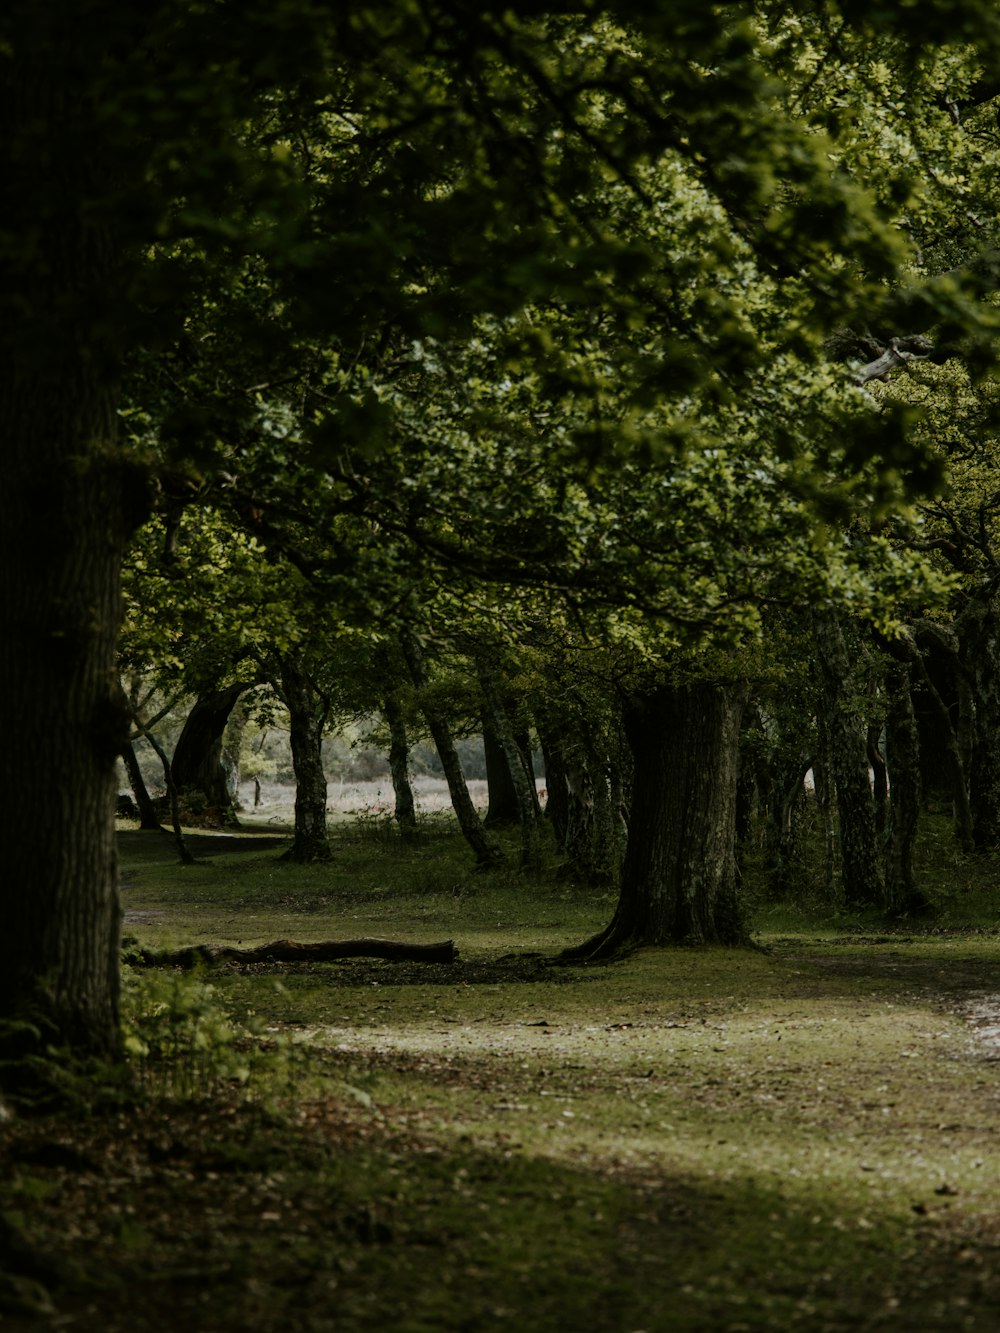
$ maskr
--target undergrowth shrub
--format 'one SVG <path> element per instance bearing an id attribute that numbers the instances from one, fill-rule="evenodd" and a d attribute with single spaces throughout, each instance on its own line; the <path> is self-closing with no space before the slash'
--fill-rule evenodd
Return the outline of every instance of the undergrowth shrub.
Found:
<path id="1" fill-rule="evenodd" d="M 263 1084 L 265 1072 L 273 1077 L 281 1046 L 271 1041 L 265 1051 L 251 1014 L 245 1022 L 236 1022 L 219 999 L 214 988 L 197 973 L 124 968 L 122 974 L 122 1019 L 123 1041 L 127 1059 L 148 1093 L 184 1100 L 203 1099 L 217 1094 L 225 1086 L 242 1088 L 250 1096 L 250 1081 Z"/>

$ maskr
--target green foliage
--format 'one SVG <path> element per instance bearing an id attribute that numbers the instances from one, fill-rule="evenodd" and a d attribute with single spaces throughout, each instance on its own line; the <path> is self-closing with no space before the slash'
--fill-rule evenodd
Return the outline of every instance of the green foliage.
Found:
<path id="1" fill-rule="evenodd" d="M 167 972 L 127 967 L 123 967 L 123 1042 L 126 1056 L 148 1094 L 184 1100 L 209 1100 L 228 1084 L 246 1085 L 261 1056 L 249 1029 L 235 1022 L 218 998 L 215 988 L 197 974 L 173 970 Z"/>

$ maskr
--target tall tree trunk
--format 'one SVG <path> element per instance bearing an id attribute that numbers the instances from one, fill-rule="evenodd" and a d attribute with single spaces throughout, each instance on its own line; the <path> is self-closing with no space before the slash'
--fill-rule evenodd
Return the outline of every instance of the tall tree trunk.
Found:
<path id="1" fill-rule="evenodd" d="M 278 693 L 288 711 L 292 760 L 296 783 L 293 844 L 281 859 L 298 863 L 305 863 L 330 860 L 332 855 L 328 838 L 326 817 L 327 786 L 322 757 L 322 741 L 328 706 L 296 659 L 284 654 L 278 660 Z"/>
<path id="2" fill-rule="evenodd" d="M 902 916 L 926 910 L 929 904 L 916 883 L 913 861 L 921 802 L 919 741 L 911 691 L 911 667 L 897 662 L 890 670 L 887 678 L 888 704 L 886 722 L 886 744 L 891 792 L 891 834 L 886 881 L 886 908 L 890 914 Z"/>
<path id="3" fill-rule="evenodd" d="M 156 810 L 144 781 L 140 765 L 132 741 L 126 741 L 121 750 L 121 756 L 124 763 L 140 817 L 140 831 L 164 831 L 157 815 Z"/>
<path id="4" fill-rule="evenodd" d="M 187 846 L 183 834 L 178 790 L 173 779 L 171 760 L 164 749 L 150 730 L 144 730 L 142 734 L 159 758 L 163 773 L 167 796 L 173 834 L 180 862 L 184 865 L 193 865 L 196 861 Z"/>
<path id="5" fill-rule="evenodd" d="M 537 818 L 543 818 L 543 812 L 539 798 L 530 731 L 526 726 L 513 731 L 514 739 L 524 772 L 528 778 L 530 796 Z"/>
<path id="6" fill-rule="evenodd" d="M 0 894 L 0 1055 L 57 1047 L 114 1058 L 120 1050 L 118 1015 L 120 918 L 114 824 L 118 757 L 128 732 L 117 679 L 116 644 L 121 614 L 120 569 L 130 531 L 146 514 L 145 482 L 129 465 L 117 441 L 116 348 L 109 345 L 108 323 L 118 291 L 116 246 L 91 201 L 104 195 L 102 134 L 87 85 L 97 59 L 92 16 L 79 7 L 19 4 L 4 20 L 19 39 L 0 61 L 0 177 L 4 182 L 4 242 L 0 256 L 0 604 L 0 692 L 5 708 L 5 762 L 0 768 L 0 808 L 4 813 L 3 873 Z M 16 1080 L 9 1065 L 0 1077 L 7 1087 Z"/>
<path id="7" fill-rule="evenodd" d="M 541 858 L 541 829 L 534 786 L 528 775 L 491 666 L 482 656 L 476 664 L 487 717 L 493 734 L 501 747 L 516 798 L 518 818 L 521 835 L 521 866 L 526 869 L 537 866 Z"/>
<path id="8" fill-rule="evenodd" d="M 824 688 L 831 768 L 836 789 L 843 895 L 847 905 L 882 904 L 884 896 L 884 877 L 875 822 L 875 814 L 866 744 L 866 730 L 859 716 L 855 701 L 861 692 L 856 689 L 843 632 L 835 612 L 817 609 L 813 614 L 813 624 Z"/>
<path id="9" fill-rule="evenodd" d="M 485 828 L 512 825 L 519 820 L 518 797 L 508 757 L 487 711 L 483 714 L 483 742 L 489 800 L 487 812 L 483 822 Z"/>
<path id="10" fill-rule="evenodd" d="M 395 818 L 401 837 L 404 841 L 414 841 L 418 835 L 414 797 L 409 772 L 409 747 L 404 714 L 397 695 L 392 690 L 385 695 L 384 710 L 390 733 L 389 764 L 395 799 Z"/>
<path id="11" fill-rule="evenodd" d="M 889 781 L 887 763 L 881 750 L 882 722 L 868 724 L 866 736 L 866 755 L 871 774 L 871 781 L 874 805 L 876 838 L 881 842 L 887 830 L 889 814 Z"/>
<path id="12" fill-rule="evenodd" d="M 973 694 L 974 714 L 972 753 L 968 773 L 973 842 L 976 850 L 989 850 L 1000 846 L 1000 621 L 996 599 L 991 596 L 974 599 L 960 618 L 958 626 L 962 663 Z"/>
<path id="13" fill-rule="evenodd" d="M 558 850 L 565 851 L 569 818 L 568 799 L 568 781 L 565 754 L 565 740 L 558 727 L 542 716 L 540 711 L 536 710 L 535 720 L 541 746 L 545 771 L 546 794 L 545 815 L 552 827 Z"/>
<path id="14" fill-rule="evenodd" d="M 450 727 L 444 715 L 426 700 L 426 688 L 429 680 L 421 649 L 415 634 L 408 629 L 400 633 L 403 653 L 413 685 L 424 694 L 422 707 L 443 768 L 453 806 L 462 833 L 471 848 L 480 867 L 488 867 L 503 859 L 501 849 L 487 837 L 470 795 Z"/>
<path id="15" fill-rule="evenodd" d="M 172 762 L 173 777 L 180 796 L 193 812 L 218 825 L 237 822 L 229 779 L 222 761 L 223 735 L 232 710 L 248 685 L 239 683 L 199 695 L 189 713 L 175 747 Z"/>
<path id="16" fill-rule="evenodd" d="M 796 887 L 796 875 L 801 869 L 801 833 L 803 810 L 806 798 L 805 779 L 813 764 L 811 758 L 772 765 L 767 795 L 767 816 L 765 828 L 765 849 L 769 891 L 774 898 L 782 899 L 794 893 Z M 816 773 L 814 768 L 814 791 Z"/>
<path id="17" fill-rule="evenodd" d="M 604 958 L 638 945 L 745 943 L 748 934 L 738 902 L 735 832 L 740 720 L 745 693 L 741 688 L 710 683 L 686 685 L 665 684 L 631 700 L 624 711 L 624 727 L 634 766 L 628 842 L 617 909 L 609 928 L 567 957 Z"/>
<path id="18" fill-rule="evenodd" d="M 955 835 L 963 851 L 972 852 L 975 846 L 974 821 L 969 792 L 968 771 L 973 748 L 971 709 L 968 688 L 962 682 L 962 668 L 958 658 L 958 642 L 950 632 L 946 635 L 935 633 L 932 646 L 938 650 L 945 646 L 955 679 L 958 697 L 957 718 L 953 716 L 935 678 L 942 676 L 940 665 L 934 675 L 930 672 L 927 647 L 913 648 L 912 663 L 917 675 L 915 683 L 926 706 L 923 712 L 933 725 L 924 727 L 924 735 L 932 737 L 936 743 L 934 749 L 943 753 L 945 782 L 951 794 Z M 922 769 L 925 760 L 921 754 Z"/>

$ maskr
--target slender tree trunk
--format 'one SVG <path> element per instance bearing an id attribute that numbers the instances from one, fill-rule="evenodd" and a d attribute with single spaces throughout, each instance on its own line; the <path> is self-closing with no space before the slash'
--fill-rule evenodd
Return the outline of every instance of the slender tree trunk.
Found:
<path id="1" fill-rule="evenodd" d="M 140 765 L 131 741 L 127 741 L 122 747 L 121 755 L 127 771 L 130 785 L 140 817 L 140 831 L 153 831 L 162 832 L 163 830 L 154 805 L 144 781 Z"/>
<path id="2" fill-rule="evenodd" d="M 185 803 L 196 814 L 219 826 L 237 822 L 229 779 L 222 761 L 223 734 L 234 707 L 248 686 L 241 683 L 205 693 L 198 698 L 189 713 L 174 750 L 172 767 L 175 784 Z"/>
<path id="3" fill-rule="evenodd" d="M 888 703 L 886 722 L 886 743 L 891 789 L 891 834 L 886 881 L 886 908 L 891 914 L 902 916 L 925 911 L 929 905 L 916 883 L 913 862 L 921 803 L 919 742 L 911 691 L 911 667 L 897 663 L 891 668 L 887 679 Z"/>
<path id="4" fill-rule="evenodd" d="M 487 867 L 502 860 L 502 852 L 486 835 L 470 795 L 449 725 L 443 714 L 427 702 L 425 697 L 422 707 L 443 768 L 452 802 L 462 833 L 473 852 L 480 867 Z M 413 685 L 426 695 L 428 678 L 420 645 L 412 631 L 406 630 L 400 635 L 403 653 Z"/>
<path id="5" fill-rule="evenodd" d="M 409 747 L 404 714 L 397 695 L 391 691 L 385 697 L 384 710 L 390 733 L 389 763 L 395 798 L 395 818 L 402 840 L 410 842 L 416 840 L 418 833 L 414 797 L 409 772 Z"/>
<path id="6" fill-rule="evenodd" d="M 539 798 L 530 731 L 526 728 L 514 731 L 513 735 L 524 772 L 528 778 L 530 796 L 537 818 L 543 818 L 543 812 Z"/>
<path id="7" fill-rule="evenodd" d="M 608 928 L 568 957 L 606 957 L 638 945 L 745 943 L 748 933 L 738 904 L 735 830 L 740 721 L 744 691 L 737 687 L 698 682 L 685 686 L 664 685 L 632 700 L 625 710 L 624 726 L 634 765 L 628 842 L 617 910 Z"/>
<path id="8" fill-rule="evenodd" d="M 817 756 L 812 763 L 814 795 L 821 822 L 823 837 L 823 876 L 824 894 L 827 901 L 833 903 L 838 894 L 840 861 L 840 850 L 835 813 L 835 798 L 830 755 L 829 729 L 824 718 L 818 720 L 818 743 Z"/>
<path id="9" fill-rule="evenodd" d="M 545 815 L 552 827 L 557 847 L 561 851 L 565 851 L 569 819 L 568 798 L 568 780 L 565 756 L 565 742 L 556 727 L 541 719 L 540 714 L 536 712 L 535 720 L 540 741 L 545 769 L 546 796 Z"/>
<path id="10" fill-rule="evenodd" d="M 284 655 L 279 658 L 279 694 L 288 711 L 293 768 L 296 780 L 293 845 L 281 859 L 298 863 L 305 863 L 330 860 L 332 855 L 328 838 L 326 817 L 327 786 L 322 757 L 322 740 L 326 720 L 327 708 L 306 673 L 292 656 Z"/>
<path id="11" fill-rule="evenodd" d="M 913 663 L 918 673 L 921 690 L 937 723 L 936 733 L 942 743 L 946 760 L 948 782 L 951 793 L 955 835 L 963 851 L 972 852 L 975 846 L 974 820 L 969 793 L 968 770 L 972 749 L 971 724 L 960 721 L 957 728 L 949 709 L 928 669 L 927 661 L 921 651 L 917 651 Z M 957 675 L 962 674 L 956 651 L 953 660 L 953 666 Z M 967 743 L 963 743 L 963 735 L 968 735 Z M 968 715 L 971 711 L 966 704 L 965 711 Z"/>
<path id="12" fill-rule="evenodd" d="M 889 784 L 887 762 L 881 750 L 882 723 L 869 723 L 866 736 L 866 754 L 869 767 L 872 775 L 871 782 L 874 804 L 876 837 L 881 843 L 888 828 Z"/>
<path id="13" fill-rule="evenodd" d="M 525 768 L 522 755 L 503 704 L 493 671 L 486 659 L 480 658 L 476 664 L 486 713 L 492 733 L 501 747 L 515 795 L 521 836 L 521 866 L 526 869 L 537 866 L 541 858 L 541 828 L 534 787 Z"/>
<path id="14" fill-rule="evenodd" d="M 865 735 L 854 701 L 857 694 L 853 687 L 853 675 L 841 626 L 834 611 L 816 610 L 812 616 L 824 688 L 832 773 L 836 789 L 843 894 L 847 905 L 880 904 L 884 898 L 884 878 L 875 823 L 875 815 Z"/>
<path id="15" fill-rule="evenodd" d="M 152 732 L 147 730 L 142 733 L 159 758 L 162 768 L 171 818 L 171 824 L 180 862 L 185 865 L 195 865 L 195 859 L 188 848 L 183 836 L 178 789 L 173 778 L 171 760 Z"/>

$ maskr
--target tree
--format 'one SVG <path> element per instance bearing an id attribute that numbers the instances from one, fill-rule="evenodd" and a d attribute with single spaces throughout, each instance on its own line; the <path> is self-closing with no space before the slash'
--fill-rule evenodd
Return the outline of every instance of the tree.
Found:
<path id="1" fill-rule="evenodd" d="M 605 13 L 512 3 L 499 10 L 444 2 L 419 7 L 383 0 L 342 11 L 301 0 L 200 6 L 166 0 L 139 9 L 120 0 L 12 0 L 0 20 L 0 158 L 10 201 L 4 221 L 0 422 L 6 463 L 2 505 L 4 625 L 12 630 L 2 681 L 13 715 L 17 778 L 0 792 L 11 820 L 8 881 L 18 888 L 0 901 L 0 1019 L 31 1011 L 73 1049 L 115 1052 L 117 911 L 112 833 L 113 763 L 126 734 L 114 686 L 120 567 L 129 535 L 155 501 L 168 516 L 189 499 L 220 498 L 272 539 L 281 516 L 322 496 L 338 514 L 375 514 L 366 464 L 398 430 L 405 404 L 371 375 L 436 338 L 453 345 L 492 326 L 494 400 L 517 364 L 546 362 L 541 411 L 562 405 L 549 446 L 566 459 L 529 512 L 552 520 L 556 539 L 502 545 L 521 517 L 533 470 L 503 488 L 505 514 L 482 523 L 501 448 L 481 471 L 473 521 L 488 538 L 483 556 L 433 520 L 434 469 L 428 466 L 401 508 L 382 492 L 378 521 L 394 517 L 417 544 L 518 582 L 531 562 L 593 601 L 697 624 L 722 623 L 731 604 L 700 582 L 711 562 L 685 537 L 677 561 L 661 546 L 641 579 L 632 565 L 645 540 L 625 507 L 649 461 L 718 449 L 718 405 L 740 396 L 752 439 L 768 441 L 762 472 L 837 509 L 889 506 L 914 455 L 900 431 L 855 415 L 847 438 L 838 412 L 794 362 L 815 368 L 818 344 L 836 322 L 863 323 L 913 253 L 876 200 L 836 167 L 836 143 L 778 93 L 766 60 L 792 65 L 839 16 L 841 43 L 869 25 L 901 34 L 900 68 L 922 71 L 920 43 L 965 39 L 976 16 L 987 54 L 998 40 L 992 7 L 930 0 L 919 17 L 856 5 L 806 7 L 809 42 L 756 43 L 766 8 L 620 5 Z M 944 282 L 900 302 L 964 330 L 981 318 L 975 291 Z M 586 487 L 623 461 L 626 484 L 595 511 Z M 292 400 L 309 428 L 290 443 L 273 411 Z M 721 552 L 727 577 L 755 563 L 745 542 Z M 426 395 L 419 416 L 421 450 L 436 443 Z M 66 776 L 55 784 L 44 756 L 62 746 Z M 616 557 L 585 567 L 612 530 Z M 683 519 L 677 482 L 669 521 Z"/>
<path id="2" fill-rule="evenodd" d="M 200 694 L 189 713 L 175 747 L 172 759 L 173 779 L 179 789 L 185 792 L 189 804 L 193 793 L 204 810 L 204 817 L 219 825 L 236 821 L 234 806 L 234 793 L 222 764 L 222 743 L 224 731 L 236 704 L 249 687 L 246 681 L 237 681 L 222 688 Z"/>

